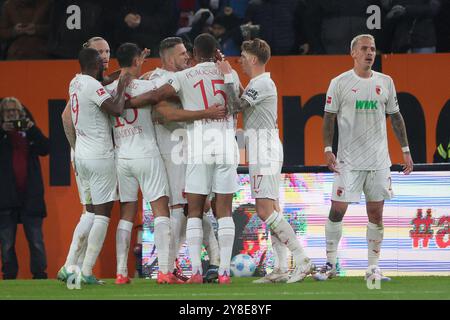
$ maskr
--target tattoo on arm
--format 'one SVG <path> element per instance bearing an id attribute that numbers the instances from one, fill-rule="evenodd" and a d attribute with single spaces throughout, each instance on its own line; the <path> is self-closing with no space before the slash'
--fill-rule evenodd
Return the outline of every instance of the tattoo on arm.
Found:
<path id="1" fill-rule="evenodd" d="M 76 137 L 75 127 L 74 126 L 72 120 L 70 106 L 68 102 L 62 114 L 62 118 L 63 128 L 67 139 L 72 149 L 75 149 Z"/>
<path id="2" fill-rule="evenodd" d="M 403 118 L 400 112 L 395 113 L 390 115 L 391 119 L 391 123 L 395 134 L 402 148 L 403 147 L 408 146 L 408 142 L 405 123 Z"/>
<path id="3" fill-rule="evenodd" d="M 337 114 L 324 111 L 324 115 L 323 120 L 323 125 L 322 129 L 323 133 L 323 140 L 324 146 L 332 146 L 333 142 L 334 133 L 335 121 Z"/>
<path id="4" fill-rule="evenodd" d="M 229 114 L 233 114 L 238 113 L 243 111 L 251 106 L 247 100 L 240 98 L 239 97 L 236 93 L 234 89 L 234 84 L 232 83 L 228 83 L 223 87 L 225 87 L 225 91 L 227 95 L 227 106 L 228 112 Z"/>

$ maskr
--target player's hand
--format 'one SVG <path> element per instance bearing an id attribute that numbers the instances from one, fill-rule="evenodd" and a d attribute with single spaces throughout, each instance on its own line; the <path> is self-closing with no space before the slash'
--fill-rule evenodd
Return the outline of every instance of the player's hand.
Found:
<path id="1" fill-rule="evenodd" d="M 12 131 L 14 130 L 14 126 L 12 122 L 3 122 L 2 125 L 2 129 L 5 131 Z"/>
<path id="2" fill-rule="evenodd" d="M 145 61 L 145 60 L 149 55 L 151 51 L 149 50 L 151 49 L 145 48 L 146 49 L 142 50 L 140 57 L 138 59 L 138 63 L 137 61 L 138 67 L 142 66 Z"/>
<path id="3" fill-rule="evenodd" d="M 216 66 L 223 75 L 232 73 L 232 69 L 231 66 L 228 61 L 224 60 L 222 61 L 218 61 L 216 62 Z"/>
<path id="4" fill-rule="evenodd" d="M 227 111 L 225 107 L 221 105 L 217 104 L 215 104 L 206 109 L 205 111 L 208 119 L 222 119 L 226 117 Z"/>
<path id="5" fill-rule="evenodd" d="M 215 58 L 216 63 L 218 61 L 224 61 L 225 59 L 225 55 L 218 49 L 216 49 Z"/>
<path id="6" fill-rule="evenodd" d="M 328 168 L 333 172 L 338 173 L 340 172 L 337 169 L 337 165 L 336 158 L 333 152 L 329 151 L 327 151 L 326 153 L 325 151 L 325 157 Z"/>
<path id="7" fill-rule="evenodd" d="M 402 165 L 403 171 L 403 172 L 405 175 L 409 175 L 413 170 L 413 161 L 410 152 L 405 152 L 407 153 L 403 153 L 403 157 L 405 164 Z"/>

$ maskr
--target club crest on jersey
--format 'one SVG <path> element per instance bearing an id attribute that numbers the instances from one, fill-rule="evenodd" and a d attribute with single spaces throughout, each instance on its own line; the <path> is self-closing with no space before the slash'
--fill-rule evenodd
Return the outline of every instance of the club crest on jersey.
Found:
<path id="1" fill-rule="evenodd" d="M 96 93 L 99 95 L 97 96 L 101 96 L 105 94 L 106 92 L 104 88 L 101 88 L 96 91 Z"/>
<path id="2" fill-rule="evenodd" d="M 381 86 L 377 85 L 376 87 L 376 91 L 377 95 L 381 95 L 382 94 L 382 90 Z"/>
<path id="3" fill-rule="evenodd" d="M 328 105 L 332 103 L 332 97 L 331 96 L 327 96 L 326 104 L 328 104 Z"/>
<path id="4" fill-rule="evenodd" d="M 344 188 L 342 187 L 338 187 L 337 191 L 336 192 L 337 196 L 340 197 L 342 196 L 344 192 Z"/>

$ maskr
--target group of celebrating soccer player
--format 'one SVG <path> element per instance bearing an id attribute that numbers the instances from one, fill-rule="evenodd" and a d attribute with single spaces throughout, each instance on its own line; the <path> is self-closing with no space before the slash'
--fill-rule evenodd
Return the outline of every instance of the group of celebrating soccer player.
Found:
<path id="1" fill-rule="evenodd" d="M 255 200 L 257 214 L 269 228 L 277 262 L 274 271 L 254 283 L 299 282 L 311 274 L 316 280 L 325 280 L 336 276 L 337 247 L 342 233 L 342 219 L 349 203 L 358 201 L 363 190 L 366 196 L 369 221 L 367 231 L 369 266 L 377 266 L 383 234 L 382 214 L 384 201 L 392 196 L 390 165 L 386 133 L 386 114 L 390 115 L 395 133 L 402 147 L 405 163 L 404 174 L 409 174 L 413 168 L 404 122 L 400 113 L 392 78 L 371 70 L 375 56 L 375 44 L 372 35 L 356 36 L 350 45 L 355 67 L 331 81 L 326 100 L 323 133 L 327 165 L 335 174 L 330 215 L 325 227 L 327 264 L 317 269 L 307 256 L 292 227 L 285 219 L 278 203 L 283 153 L 277 125 L 277 89 L 266 67 L 271 55 L 269 45 L 261 38 L 243 42 L 240 63 L 244 72 L 251 79 L 245 89 L 241 86 L 238 75 L 220 53 L 215 39 L 210 34 L 201 34 L 195 39 L 192 55 L 188 52 L 182 40 L 176 37 L 165 38 L 160 45 L 161 67 L 142 75 L 141 69 L 148 52 L 131 43 L 123 43 L 115 53 L 121 69 L 109 76 L 105 75 L 110 56 L 108 43 L 101 37 L 91 38 L 79 53 L 80 72 L 70 83 L 69 94 L 70 99 L 62 115 L 63 125 L 72 150 L 72 159 L 83 212 L 74 232 L 66 262 L 58 272 L 58 279 L 67 281 L 71 276 L 86 284 L 102 284 L 91 272 L 104 243 L 114 201 L 120 200 L 120 219 L 116 233 L 116 249 L 117 261 L 116 284 L 129 284 L 127 261 L 133 224 L 138 210 L 138 191 L 150 203 L 154 219 L 154 237 L 159 267 L 157 283 L 204 283 L 200 249 L 205 243 L 211 262 L 208 278 L 222 284 L 230 284 L 230 264 L 235 232 L 232 211 L 233 194 L 238 191 L 237 174 L 239 151 L 235 137 L 237 112 L 243 114 L 252 196 Z M 180 245 L 186 241 L 192 265 L 192 275 L 188 280 L 173 271 Z M 204 215 L 211 199 L 218 225 L 218 235 L 216 240 L 210 219 Z M 332 145 L 336 118 L 339 126 L 339 145 L 337 157 L 333 154 Z M 297 266 L 289 275 L 286 248 L 291 251 Z M 388 281 L 377 268 L 367 268 L 366 277 L 374 275 Z"/>

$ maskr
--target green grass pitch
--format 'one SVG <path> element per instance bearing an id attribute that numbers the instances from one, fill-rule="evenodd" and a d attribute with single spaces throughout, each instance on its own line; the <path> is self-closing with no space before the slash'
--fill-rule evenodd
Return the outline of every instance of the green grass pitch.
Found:
<path id="1" fill-rule="evenodd" d="M 208 284 L 186 285 L 158 285 L 155 280 L 136 279 L 129 285 L 119 286 L 114 284 L 114 279 L 107 279 L 105 285 L 84 285 L 78 290 L 69 290 L 65 284 L 56 280 L 18 280 L 0 281 L 0 300 L 30 299 L 51 300 L 133 299 L 164 300 L 279 300 L 304 300 L 335 299 L 355 300 L 360 299 L 381 299 L 385 300 L 414 299 L 422 300 L 427 299 L 450 299 L 450 277 L 433 277 L 394 277 L 391 282 L 383 282 L 380 289 L 368 289 L 362 277 L 347 277 L 333 279 L 325 282 L 318 282 L 308 277 L 303 283 L 287 284 L 256 284 L 250 283 L 256 278 L 232 278 L 233 283 L 229 285 Z"/>

